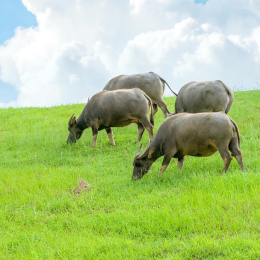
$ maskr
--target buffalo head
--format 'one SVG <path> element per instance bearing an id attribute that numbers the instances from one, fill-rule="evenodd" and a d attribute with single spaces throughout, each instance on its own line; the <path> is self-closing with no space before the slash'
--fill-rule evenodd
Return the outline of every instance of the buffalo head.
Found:
<path id="1" fill-rule="evenodd" d="M 71 143 L 75 143 L 81 136 L 83 132 L 83 131 L 79 129 L 77 125 L 76 118 L 73 113 L 68 123 L 68 125 L 69 135 L 67 140 L 67 144 Z"/>
<path id="2" fill-rule="evenodd" d="M 150 150 L 150 140 L 149 143 L 145 151 L 141 154 L 140 153 L 141 148 L 142 144 L 140 146 L 136 156 L 133 163 L 134 168 L 132 178 L 133 180 L 137 180 L 142 178 L 149 170 L 154 161 L 152 158 L 152 154 L 153 150 Z"/>

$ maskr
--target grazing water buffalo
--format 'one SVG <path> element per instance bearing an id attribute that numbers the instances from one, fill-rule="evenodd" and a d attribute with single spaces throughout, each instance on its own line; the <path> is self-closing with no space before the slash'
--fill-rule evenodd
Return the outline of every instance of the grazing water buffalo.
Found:
<path id="1" fill-rule="evenodd" d="M 171 112 L 167 109 L 167 105 L 163 102 L 162 97 L 164 93 L 165 87 L 165 82 L 174 95 L 178 96 L 170 87 L 166 81 L 158 75 L 152 72 L 147 72 L 149 73 L 145 73 L 130 75 L 121 75 L 114 78 L 109 81 L 105 86 L 104 90 L 108 90 L 127 89 L 138 88 L 145 92 L 151 99 L 153 103 L 153 113 L 155 114 L 158 110 L 157 104 L 163 112 L 165 117 Z"/>
<path id="2" fill-rule="evenodd" d="M 222 111 L 227 114 L 232 104 L 234 96 L 232 90 L 225 85 L 222 81 L 216 80 L 217 81 L 192 82 L 188 83 L 181 88 L 176 99 L 175 106 L 175 114 L 185 112 L 191 113 L 208 112 L 217 112 Z"/>
<path id="3" fill-rule="evenodd" d="M 173 116 L 166 120 L 160 127 L 157 133 L 144 152 L 140 155 L 141 145 L 134 161 L 134 169 L 132 179 L 139 179 L 148 172 L 150 167 L 159 157 L 164 156 L 164 157 L 161 169 L 161 176 L 166 169 L 172 157 L 178 158 L 178 167 L 180 170 L 183 166 L 185 155 L 204 157 L 212 155 L 218 150 L 224 162 L 222 173 L 226 172 L 233 156 L 229 153 L 230 150 L 238 162 L 243 172 L 244 168 L 242 158 L 242 154 L 239 148 L 240 140 L 238 128 L 235 122 L 225 114 L 222 112 L 218 112 L 214 113 L 200 113 L 196 114 L 182 113 Z"/>
<path id="4" fill-rule="evenodd" d="M 121 127 L 126 126 L 132 123 L 136 123 L 138 126 L 138 135 L 137 142 L 139 142 L 145 129 L 147 129 L 150 139 L 153 139 L 153 107 L 150 98 L 142 91 L 136 88 L 135 89 L 108 91 L 102 91 L 94 95 L 87 104 L 77 120 L 73 113 L 68 123 L 69 137 L 68 135 L 67 143 L 75 143 L 81 136 L 85 129 L 91 127 L 93 135 L 93 142 L 92 147 L 96 146 L 97 135 L 99 130 L 106 129 L 111 145 L 115 145 L 113 134 L 111 127 Z M 151 106 L 151 110 L 150 123 L 147 116 L 149 112 Z"/>

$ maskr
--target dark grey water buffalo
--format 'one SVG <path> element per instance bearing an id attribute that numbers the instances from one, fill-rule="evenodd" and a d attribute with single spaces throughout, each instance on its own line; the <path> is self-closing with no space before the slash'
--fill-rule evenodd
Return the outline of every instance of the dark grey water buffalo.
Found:
<path id="1" fill-rule="evenodd" d="M 178 167 L 180 170 L 183 166 L 185 155 L 203 157 L 209 156 L 213 154 L 218 150 L 224 162 L 222 173 L 226 172 L 233 156 L 229 153 L 230 150 L 238 162 L 243 172 L 244 169 L 241 150 L 239 150 L 240 140 L 238 128 L 236 124 L 232 119 L 222 112 L 218 112 L 214 113 L 200 113 L 196 114 L 182 113 L 174 115 L 165 121 L 160 127 L 157 133 L 144 152 L 139 155 L 141 147 L 140 147 L 137 155 L 134 160 L 134 169 L 132 179 L 139 179 L 148 172 L 150 167 L 159 157 L 164 156 L 164 157 L 161 169 L 161 175 L 165 171 L 172 157 L 178 158 Z"/>
<path id="2" fill-rule="evenodd" d="M 165 82 L 173 94 L 177 96 L 177 94 L 171 89 L 166 81 L 158 75 L 152 72 L 147 72 L 149 73 L 145 73 L 130 75 L 121 75 L 114 78 L 109 81 L 106 85 L 104 89 L 105 90 L 127 89 L 138 88 L 145 92 L 151 99 L 153 103 L 153 113 L 155 114 L 158 110 L 157 104 L 163 112 L 165 117 L 171 112 L 167 109 L 167 105 L 163 102 L 162 97 L 164 93 L 165 87 Z"/>
<path id="3" fill-rule="evenodd" d="M 150 140 L 153 136 L 153 108 L 151 100 L 144 92 L 136 88 L 135 89 L 108 91 L 102 91 L 94 95 L 87 104 L 78 119 L 73 114 L 68 123 L 69 137 L 68 135 L 67 143 L 72 143 L 77 141 L 81 136 L 85 129 L 91 127 L 93 135 L 93 142 L 92 147 L 96 146 L 97 135 L 99 130 L 105 129 L 112 145 L 115 145 L 113 134 L 111 127 L 121 127 L 126 126 L 132 123 L 136 123 L 138 126 L 138 135 L 137 142 L 139 142 L 145 129 L 147 129 Z M 148 117 L 150 106 L 151 110 L 150 123 Z"/>
<path id="4" fill-rule="evenodd" d="M 176 99 L 175 106 L 175 114 L 185 112 L 191 113 L 208 112 L 217 112 L 222 111 L 228 113 L 232 104 L 234 96 L 232 90 L 225 85 L 221 80 L 215 80 L 217 81 L 194 82 L 188 83 L 181 88 Z"/>

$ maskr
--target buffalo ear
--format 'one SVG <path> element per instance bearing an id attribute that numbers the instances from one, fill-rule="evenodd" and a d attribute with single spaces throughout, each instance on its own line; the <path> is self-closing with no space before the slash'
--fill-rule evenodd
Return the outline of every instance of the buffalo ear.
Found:
<path id="1" fill-rule="evenodd" d="M 74 115 L 72 118 L 72 122 L 73 126 L 76 126 L 76 117 Z"/>
<path id="2" fill-rule="evenodd" d="M 156 148 L 153 148 L 149 150 L 148 154 L 148 158 L 151 158 L 153 153 L 154 153 L 155 149 Z"/>

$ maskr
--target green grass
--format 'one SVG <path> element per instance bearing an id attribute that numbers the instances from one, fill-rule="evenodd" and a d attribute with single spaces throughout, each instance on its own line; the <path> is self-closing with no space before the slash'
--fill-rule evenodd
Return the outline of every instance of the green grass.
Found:
<path id="1" fill-rule="evenodd" d="M 238 163 L 233 159 L 226 175 L 220 175 L 224 163 L 218 153 L 208 158 L 186 157 L 182 172 L 177 169 L 176 160 L 173 160 L 162 178 L 157 177 L 162 158 L 155 162 L 146 176 L 141 181 L 131 182 L 133 159 L 140 145 L 135 143 L 137 135 L 137 125 L 132 125 L 125 128 L 113 128 L 116 147 L 111 147 L 105 131 L 99 132 L 97 148 L 91 148 L 92 140 L 89 129 L 75 145 L 67 145 L 66 140 L 68 135 L 67 124 L 72 112 L 79 116 L 85 104 L 45 108 L 0 109 L 0 259 L 260 259 L 260 176 L 259 169 L 260 147 L 260 91 L 235 92 L 235 100 L 229 114 L 237 123 L 240 131 L 245 172 L 241 172 Z M 78 195 L 74 191 L 80 179 L 84 179 L 89 185 L 89 190 Z M 156 115 L 154 134 L 164 119 L 160 110 Z M 174 111 L 174 98 L 164 98 L 170 110 Z M 145 147 L 148 142 L 148 135 L 145 131 L 142 141 Z"/>

